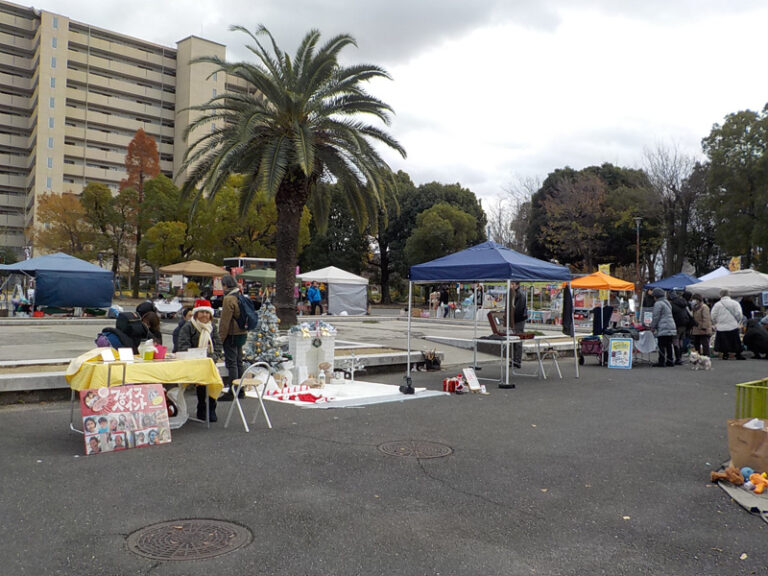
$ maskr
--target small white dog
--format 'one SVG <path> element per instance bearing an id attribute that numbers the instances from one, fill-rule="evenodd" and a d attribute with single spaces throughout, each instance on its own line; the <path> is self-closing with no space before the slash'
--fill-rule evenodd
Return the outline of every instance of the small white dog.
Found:
<path id="1" fill-rule="evenodd" d="M 691 366 L 691 370 L 712 370 L 712 365 L 711 360 L 708 356 L 704 356 L 692 350 L 689 355 L 689 359 Z"/>

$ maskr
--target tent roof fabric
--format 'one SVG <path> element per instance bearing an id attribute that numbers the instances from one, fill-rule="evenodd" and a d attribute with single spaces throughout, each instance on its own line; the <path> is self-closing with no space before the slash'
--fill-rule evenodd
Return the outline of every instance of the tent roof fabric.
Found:
<path id="1" fill-rule="evenodd" d="M 724 276 L 728 275 L 731 273 L 729 269 L 721 265 L 720 267 L 704 275 L 699 278 L 701 282 Z"/>
<path id="2" fill-rule="evenodd" d="M 632 291 L 636 288 L 633 283 L 616 278 L 599 271 L 592 274 L 579 278 L 575 279 L 571 282 L 571 288 L 576 289 L 610 290 L 617 291 Z"/>
<path id="3" fill-rule="evenodd" d="M 665 290 L 683 290 L 686 286 L 700 282 L 700 280 L 694 277 L 684 273 L 679 273 L 672 276 L 644 285 L 645 289 L 661 288 Z"/>
<path id="4" fill-rule="evenodd" d="M 330 266 L 325 268 L 312 271 L 297 275 L 297 279 L 306 282 L 320 282 L 328 284 L 368 284 L 368 279 L 340 269 L 334 266 Z"/>
<path id="5" fill-rule="evenodd" d="M 686 291 L 694 294 L 698 294 L 706 298 L 719 298 L 721 289 L 728 289 L 731 296 L 737 297 L 757 294 L 768 290 L 768 275 L 750 269 L 734 272 L 730 274 L 687 286 Z"/>
<path id="6" fill-rule="evenodd" d="M 105 274 L 111 276 L 111 271 L 64 253 L 57 253 L 33 258 L 12 264 L 8 265 L 0 265 L 0 272 L 23 272 L 32 275 L 38 271 L 82 272 L 99 273 Z"/>
<path id="7" fill-rule="evenodd" d="M 520 281 L 558 280 L 569 281 L 572 277 L 567 267 L 540 260 L 520 253 L 496 243 L 489 241 L 432 261 L 410 267 L 410 281 L 415 282 L 466 282 L 511 280 Z"/>
<path id="8" fill-rule="evenodd" d="M 276 271 L 271 269 L 253 269 L 244 272 L 238 275 L 238 278 L 249 281 L 255 281 L 263 283 L 274 283 L 276 279 Z"/>
<path id="9" fill-rule="evenodd" d="M 197 260 L 189 260 L 191 261 L 182 262 L 158 268 L 161 273 L 170 274 L 181 274 L 187 276 L 214 277 L 224 276 L 228 273 L 224 268 L 205 262 Z"/>

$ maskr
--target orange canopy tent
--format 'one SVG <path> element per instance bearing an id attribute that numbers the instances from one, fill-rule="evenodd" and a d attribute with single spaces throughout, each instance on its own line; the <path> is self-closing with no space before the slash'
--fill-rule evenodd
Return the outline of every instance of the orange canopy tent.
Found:
<path id="1" fill-rule="evenodd" d="M 592 274 L 572 280 L 570 284 L 572 289 L 610 290 L 617 291 L 634 291 L 635 287 L 633 283 L 616 278 L 599 271 Z"/>

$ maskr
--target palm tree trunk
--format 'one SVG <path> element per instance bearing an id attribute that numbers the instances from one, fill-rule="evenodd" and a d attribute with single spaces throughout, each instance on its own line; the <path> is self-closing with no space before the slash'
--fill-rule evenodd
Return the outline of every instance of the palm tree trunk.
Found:
<path id="1" fill-rule="evenodd" d="M 279 320 L 281 329 L 286 329 L 296 324 L 297 313 L 294 292 L 295 285 L 299 230 L 302 213 L 308 197 L 307 188 L 304 180 L 296 178 L 285 178 L 278 191 L 275 198 L 277 213 L 276 265 L 276 290 L 274 303 Z"/>

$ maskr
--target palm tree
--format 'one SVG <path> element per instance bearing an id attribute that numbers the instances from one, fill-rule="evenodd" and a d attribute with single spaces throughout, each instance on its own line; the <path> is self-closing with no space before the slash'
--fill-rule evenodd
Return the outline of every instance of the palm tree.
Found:
<path id="1" fill-rule="evenodd" d="M 215 64 L 218 71 L 241 80 L 248 90 L 227 92 L 196 108 L 202 115 L 189 126 L 188 135 L 200 126 L 202 135 L 191 144 L 182 169 L 190 171 L 183 190 L 197 199 L 204 195 L 215 195 L 231 173 L 246 175 L 241 207 L 244 211 L 257 193 L 263 191 L 275 198 L 278 213 L 276 250 L 277 268 L 275 303 L 282 327 L 296 322 L 294 289 L 299 224 L 305 205 L 319 197 L 315 190 L 321 180 L 336 182 L 346 193 L 346 197 L 361 226 L 368 223 L 375 228 L 377 210 L 392 198 L 393 178 L 390 168 L 373 146 L 373 142 L 382 143 L 405 156 L 405 150 L 385 131 L 363 121 L 364 115 L 372 115 L 389 126 L 391 107 L 364 91 L 362 84 L 376 78 L 391 78 L 381 67 L 363 64 L 342 67 L 338 60 L 339 51 L 356 41 L 350 35 L 337 35 L 319 47 L 320 33 L 313 29 L 302 40 L 293 59 L 281 50 L 268 30 L 260 25 L 254 34 L 239 25 L 230 29 L 245 32 L 254 43 L 247 48 L 257 57 L 257 62 L 227 63 L 214 56 L 197 60 Z M 269 39 L 269 50 L 261 42 L 262 37 Z"/>

